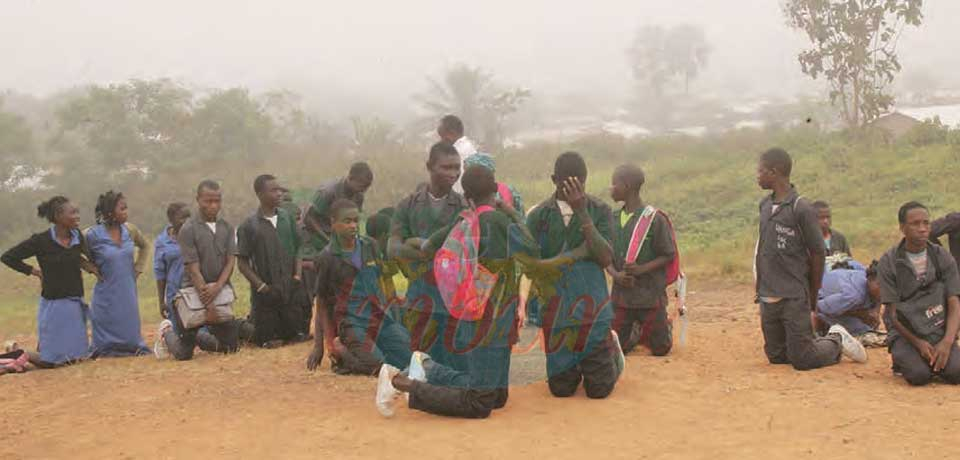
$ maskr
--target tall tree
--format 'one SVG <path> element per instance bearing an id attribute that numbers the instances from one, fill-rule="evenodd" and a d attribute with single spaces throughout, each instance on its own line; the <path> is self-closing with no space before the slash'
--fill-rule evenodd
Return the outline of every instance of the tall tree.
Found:
<path id="1" fill-rule="evenodd" d="M 712 49 L 708 43 L 702 26 L 687 24 L 681 24 L 668 28 L 657 25 L 644 25 L 639 28 L 627 53 L 629 63 L 635 79 L 643 87 L 653 96 L 659 98 L 664 96 L 667 87 L 672 80 L 679 77 L 684 80 L 684 91 L 688 93 L 690 81 L 698 77 L 700 73 L 707 65 Z"/>
<path id="2" fill-rule="evenodd" d="M 832 103 L 839 106 L 842 118 L 849 128 L 856 130 L 871 122 L 892 106 L 894 98 L 886 91 L 901 68 L 896 50 L 898 38 L 906 25 L 919 26 L 922 21 L 922 0 L 787 0 L 783 5 L 783 10 L 790 26 L 803 31 L 811 42 L 812 48 L 802 51 L 798 58 L 803 72 L 813 78 L 825 77 L 831 85 L 830 98 Z"/>
<path id="3" fill-rule="evenodd" d="M 32 165 L 25 163 L 33 149 L 33 138 L 31 129 L 22 117 L 2 110 L 2 99 L 0 99 L 0 191 L 9 188 L 16 188 L 18 176 L 27 176 L 33 171 Z"/>
<path id="4" fill-rule="evenodd" d="M 432 125 L 443 115 L 454 114 L 461 118 L 469 134 L 476 139 L 481 140 L 488 149 L 501 149 L 504 141 L 506 119 L 518 110 L 531 95 L 529 90 L 521 88 L 504 88 L 496 83 L 493 74 L 481 68 L 458 63 L 446 71 L 441 79 L 427 77 L 428 86 L 427 90 L 414 96 L 428 115 L 427 124 Z"/>

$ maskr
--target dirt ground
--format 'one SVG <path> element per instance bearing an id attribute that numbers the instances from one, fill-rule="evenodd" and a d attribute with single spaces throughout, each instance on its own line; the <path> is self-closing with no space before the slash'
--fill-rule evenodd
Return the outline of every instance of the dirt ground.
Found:
<path id="1" fill-rule="evenodd" d="M 726 287 L 716 283 L 697 287 L 688 300 L 691 313 L 687 343 L 667 358 L 651 358 L 642 350 L 628 356 L 626 373 L 608 400 L 588 400 L 581 392 L 569 399 L 552 399 L 544 382 L 511 387 L 508 405 L 485 420 L 459 420 L 433 416 L 401 408 L 393 419 L 383 419 L 373 407 L 374 378 L 334 376 L 329 369 L 308 373 L 303 366 L 309 345 L 303 344 L 272 351 L 247 349 L 234 356 L 200 355 L 192 362 L 157 361 L 151 357 L 103 360 L 61 369 L 0 377 L 0 391 L 4 396 L 0 421 L 0 459 L 43 458 L 543 458 L 806 458 L 829 457 L 886 459 L 955 457 L 960 451 L 956 434 L 960 426 L 960 389 L 937 383 L 924 388 L 911 388 L 891 374 L 889 356 L 884 349 L 870 349 L 870 363 L 860 365 L 847 361 L 827 369 L 805 372 L 765 363 L 758 319 L 748 286 Z M 515 357 L 520 370 L 541 366 L 535 353 Z"/>

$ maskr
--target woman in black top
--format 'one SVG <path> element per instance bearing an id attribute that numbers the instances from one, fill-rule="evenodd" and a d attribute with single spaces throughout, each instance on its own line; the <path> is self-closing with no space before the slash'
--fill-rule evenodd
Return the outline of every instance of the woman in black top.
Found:
<path id="1" fill-rule="evenodd" d="M 42 289 L 37 316 L 39 358 L 30 360 L 41 367 L 52 367 L 84 359 L 89 353 L 86 324 L 88 308 L 83 299 L 84 294 L 81 268 L 97 275 L 96 269 L 86 256 L 84 240 L 79 228 L 79 209 L 63 196 L 56 196 L 38 206 L 38 216 L 46 219 L 53 225 L 47 230 L 37 233 L 4 253 L 0 260 L 9 267 L 26 275 L 40 277 Z M 23 261 L 35 256 L 40 267 L 33 267 Z"/>

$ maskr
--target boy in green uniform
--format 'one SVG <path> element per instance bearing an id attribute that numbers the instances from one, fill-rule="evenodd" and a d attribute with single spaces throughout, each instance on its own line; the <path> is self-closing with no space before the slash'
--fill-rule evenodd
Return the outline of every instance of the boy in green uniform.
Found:
<path id="1" fill-rule="evenodd" d="M 529 258 L 537 257 L 539 251 L 520 215 L 512 206 L 504 204 L 496 198 L 497 185 L 492 170 L 477 165 L 468 167 L 461 181 L 466 195 L 478 214 L 479 232 L 477 262 L 498 277 L 479 319 L 449 317 L 441 333 L 447 353 L 433 357 L 422 356 L 427 382 L 411 380 L 408 375 L 400 374 L 393 378 L 395 388 L 410 394 L 409 407 L 435 414 L 471 418 L 486 418 L 492 410 L 503 407 L 507 400 L 511 346 L 516 342 L 518 321 L 517 312 L 519 286 L 517 274 L 517 256 L 522 253 Z M 424 245 L 425 252 L 432 253 L 441 247 L 458 221 L 434 233 Z"/>
<path id="2" fill-rule="evenodd" d="M 667 315 L 666 269 L 676 256 L 675 244 L 672 230 L 665 216 L 654 208 L 646 206 L 639 193 L 646 179 L 642 169 L 633 165 L 622 165 L 615 170 L 612 179 L 611 196 L 614 201 L 623 203 L 623 207 L 614 213 L 614 252 L 613 265 L 606 267 L 614 281 L 612 296 L 615 314 L 614 325 L 624 352 L 630 352 L 638 343 L 647 346 L 655 356 L 667 355 L 672 347 L 672 328 Z M 627 260 L 628 248 L 635 228 L 644 216 L 651 213 L 653 217 L 645 236 L 640 244 L 640 249 L 634 260 Z"/>
<path id="3" fill-rule="evenodd" d="M 334 371 L 340 374 L 374 375 L 384 361 L 399 369 L 405 367 L 410 360 L 409 334 L 398 322 L 384 314 L 391 301 L 383 287 L 383 280 L 391 278 L 395 272 L 388 270 L 376 241 L 358 233 L 359 211 L 354 202 L 339 198 L 331 207 L 333 240 L 315 259 L 317 275 L 317 312 L 315 316 L 315 330 L 314 347 L 307 361 L 307 369 L 315 370 L 324 355 L 324 345 L 329 352 Z"/>
<path id="4" fill-rule="evenodd" d="M 438 143 L 431 147 L 426 167 L 430 175 L 430 183 L 399 202 L 395 208 L 388 243 L 388 258 L 396 261 L 409 282 L 402 312 L 404 325 L 411 331 L 412 346 L 416 350 L 425 351 L 436 359 L 444 352 L 438 332 L 444 328 L 448 315 L 433 276 L 433 257 L 422 250 L 423 242 L 437 231 L 450 225 L 467 205 L 463 196 L 451 189 L 460 177 L 460 156 L 450 144 Z"/>
<path id="5" fill-rule="evenodd" d="M 532 281 L 529 303 L 532 311 L 538 312 L 545 343 L 549 387 L 553 395 L 559 397 L 573 396 L 582 379 L 587 397 L 604 398 L 611 393 L 622 370 L 622 356 L 611 332 L 612 310 L 603 268 L 612 263 L 610 208 L 600 200 L 585 193 L 583 188 L 587 175 L 587 169 L 581 155 L 568 151 L 557 158 L 552 179 L 556 187 L 554 196 L 538 205 L 527 217 L 527 226 L 539 246 L 541 259 L 564 259 L 556 273 L 545 272 L 527 273 Z M 588 255 L 578 261 L 571 253 L 584 248 Z"/>

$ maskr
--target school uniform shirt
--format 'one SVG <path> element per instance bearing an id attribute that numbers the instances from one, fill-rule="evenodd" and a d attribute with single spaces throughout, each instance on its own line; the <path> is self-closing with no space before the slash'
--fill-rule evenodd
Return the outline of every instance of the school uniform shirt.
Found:
<path id="1" fill-rule="evenodd" d="M 428 188 L 423 188 L 403 199 L 397 204 L 391 223 L 391 235 L 399 233 L 403 240 L 414 237 L 429 238 L 439 229 L 449 226 L 468 205 L 465 198 L 452 190 L 445 197 L 437 198 L 431 195 Z M 433 284 L 433 259 L 422 261 L 400 261 L 400 269 L 410 282 L 407 297 L 408 301 L 417 304 L 415 299 L 422 294 L 429 293 L 432 298 L 437 289 L 434 284 L 431 289 L 425 284 Z"/>
<path id="2" fill-rule="evenodd" d="M 350 251 L 345 250 L 336 238 L 315 258 L 317 270 L 316 296 L 332 309 L 337 329 L 349 315 L 360 322 L 369 321 L 376 310 L 385 310 L 389 305 L 390 299 L 383 290 L 383 278 L 390 278 L 394 273 L 385 268 L 383 256 L 378 249 L 375 240 L 365 236 L 358 236 L 354 249 Z"/>
<path id="3" fill-rule="evenodd" d="M 218 218 L 216 222 L 205 222 L 198 212 L 182 226 L 177 238 L 181 253 L 184 266 L 195 263 L 199 264 L 200 273 L 205 282 L 210 283 L 217 281 L 226 265 L 227 255 L 234 255 L 236 251 L 236 240 L 233 227 L 223 219 Z M 189 271 L 184 269 L 180 288 L 185 288 L 193 286 Z"/>
<path id="4" fill-rule="evenodd" d="M 609 321 L 609 295 L 603 270 L 594 260 L 580 260 L 566 269 L 560 280 L 541 279 L 537 274 L 531 274 L 532 288 L 529 301 L 537 305 L 534 309 L 547 307 L 554 296 L 569 297 L 570 302 L 562 303 L 560 309 L 574 309 L 568 312 L 562 311 L 558 313 L 554 328 L 587 326 L 598 320 Z M 539 249 L 539 259 L 548 259 L 578 247 L 585 242 L 580 216 L 574 214 L 566 216 L 563 207 L 567 204 L 552 197 L 538 205 L 527 216 L 527 226 Z M 594 196 L 587 195 L 586 212 L 601 236 L 608 242 L 612 240 L 612 216 L 609 206 Z M 586 315 L 586 304 L 572 301 L 579 296 L 588 296 L 595 307 L 603 307 L 601 311 L 591 315 Z M 557 292 L 562 288 L 569 292 Z M 546 313 L 541 309 L 541 315 Z"/>
<path id="5" fill-rule="evenodd" d="M 311 201 L 311 208 L 308 212 L 313 213 L 318 219 L 319 225 L 325 236 L 322 236 L 322 246 L 318 250 L 322 250 L 328 242 L 328 238 L 332 237 L 331 226 L 330 206 L 337 200 L 342 198 L 347 199 L 355 203 L 359 211 L 362 212 L 364 201 L 364 193 L 353 193 L 347 186 L 347 178 L 341 178 L 341 179 L 322 185 L 314 195 Z M 320 241 L 315 245 L 320 245 Z"/>
<path id="6" fill-rule="evenodd" d="M 759 237 L 756 256 L 757 294 L 763 301 L 770 303 L 783 299 L 809 299 L 809 295 L 817 295 L 809 292 L 810 260 L 810 253 L 825 254 L 825 247 L 815 210 L 806 199 L 800 198 L 795 188 L 791 187 L 789 194 L 782 202 L 775 204 L 772 193 L 760 202 Z"/>
<path id="7" fill-rule="evenodd" d="M 614 265 L 617 270 L 622 271 L 626 263 L 631 262 L 640 265 L 647 263 L 659 257 L 667 257 L 671 259 L 676 256 L 675 244 L 670 227 L 662 214 L 656 213 L 638 254 L 635 260 L 627 262 L 626 257 L 632 233 L 643 211 L 642 207 L 633 213 L 628 213 L 621 209 L 616 212 L 613 219 L 614 225 Z M 613 294 L 615 307 L 624 308 L 653 308 L 665 296 L 666 284 L 666 266 L 655 271 L 634 277 L 634 286 L 629 288 L 613 284 Z"/>
<path id="8" fill-rule="evenodd" d="M 881 304 L 897 306 L 898 314 L 902 315 L 901 308 L 923 300 L 924 293 L 929 292 L 937 283 L 941 283 L 943 288 L 943 298 L 938 300 L 942 302 L 942 308 L 947 309 L 947 297 L 960 295 L 960 276 L 958 272 L 957 265 L 952 256 L 946 249 L 934 244 L 927 244 L 926 250 L 927 260 L 922 276 L 911 262 L 903 240 L 898 245 L 890 249 L 880 258 L 878 266 L 878 276 L 881 288 Z M 899 334 L 892 324 L 892 319 L 884 314 L 884 319 L 888 333 L 888 343 L 892 344 Z M 927 339 L 934 343 L 942 339 L 945 329 L 945 324 L 942 332 Z M 912 331 L 911 326 L 900 316 L 900 322 Z"/>
<path id="9" fill-rule="evenodd" d="M 245 220 L 238 228 L 236 255 L 248 259 L 251 266 L 264 283 L 279 290 L 279 294 L 286 300 L 292 292 L 295 260 L 300 244 L 294 216 L 279 207 L 276 211 L 276 227 L 259 209 Z M 254 292 L 259 286 L 252 286 Z"/>
<path id="10" fill-rule="evenodd" d="M 169 232 L 171 227 L 168 224 L 156 239 L 154 246 L 154 274 L 156 280 L 164 280 L 166 283 L 165 287 L 164 300 L 165 304 L 170 304 L 177 294 L 180 288 L 183 277 L 184 265 L 179 244 L 175 238 L 170 236 Z"/>
<path id="11" fill-rule="evenodd" d="M 833 229 L 830 229 L 830 235 L 829 239 L 824 239 L 827 255 L 832 255 L 842 253 L 852 256 L 852 253 L 846 238 L 842 233 Z"/>

